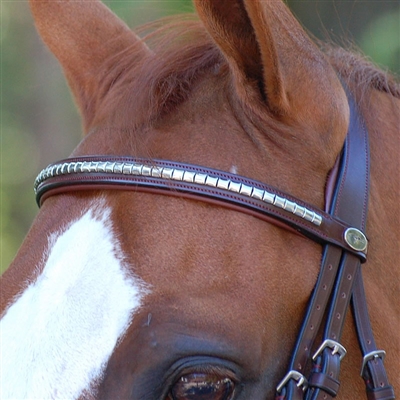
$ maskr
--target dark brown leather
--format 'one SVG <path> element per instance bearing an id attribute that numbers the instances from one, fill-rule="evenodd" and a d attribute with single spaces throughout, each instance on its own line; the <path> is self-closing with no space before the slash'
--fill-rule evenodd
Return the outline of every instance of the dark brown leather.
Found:
<path id="1" fill-rule="evenodd" d="M 350 223 L 360 230 L 365 230 L 369 191 L 369 149 L 367 132 L 356 109 L 356 105 L 349 99 L 351 113 L 349 130 L 344 149 L 340 174 L 332 203 L 332 213 Z M 358 259 L 344 251 L 340 264 L 339 272 L 334 289 L 325 329 L 322 340 L 332 340 L 339 343 L 356 276 L 359 272 L 360 263 Z M 319 376 L 324 375 L 338 382 L 340 370 L 340 356 L 327 347 L 315 361 L 320 369 Z M 338 394 L 324 388 L 310 384 L 307 398 L 311 400 L 328 399 L 334 398 Z"/>
<path id="2" fill-rule="evenodd" d="M 395 397 L 393 388 L 390 386 L 383 388 L 377 388 L 372 390 L 367 390 L 367 399 L 370 400 L 393 400 Z"/>
<path id="3" fill-rule="evenodd" d="M 368 134 L 364 124 L 360 117 L 353 99 L 349 98 L 351 113 L 349 132 L 346 142 L 343 158 L 342 175 L 339 179 L 333 214 L 337 216 L 361 230 L 365 230 L 367 214 L 369 189 L 369 155 Z M 341 263 L 340 272 L 333 296 L 324 334 L 324 338 L 333 339 L 339 342 L 344 324 L 345 315 L 348 307 L 350 298 L 353 292 L 353 302 L 364 305 L 363 315 L 356 317 L 356 326 L 358 330 L 367 330 L 370 325 L 368 314 L 366 310 L 366 300 L 362 289 L 362 280 L 359 259 L 345 251 Z M 317 363 L 322 366 L 321 371 L 333 379 L 338 380 L 340 368 L 339 356 L 331 351 L 325 350 L 322 354 L 322 360 L 317 359 Z M 379 375 L 379 385 L 389 389 L 385 394 L 390 393 L 391 387 L 387 380 L 386 373 L 381 362 L 374 365 L 380 364 L 380 368 L 375 368 L 370 361 L 369 367 L 373 375 Z M 307 397 L 312 400 L 327 399 L 334 397 L 322 388 L 316 388 L 310 385 L 311 394 Z M 378 380 L 374 380 L 372 384 L 365 382 L 372 392 L 376 392 Z M 364 355 L 366 338 L 362 338 L 359 333 L 360 344 Z M 392 397 L 387 397 L 394 399 L 394 393 L 392 389 Z M 355 313 L 359 313 L 358 306 Z M 373 339 L 371 329 L 369 333 Z"/>
<path id="4" fill-rule="evenodd" d="M 345 317 L 355 282 L 361 281 L 360 260 L 351 254 L 340 249 L 338 254 L 333 258 L 331 244 L 327 244 L 325 248 L 320 275 L 315 286 L 289 369 L 306 373 L 306 364 L 317 332 L 310 333 L 311 326 L 318 331 L 321 320 L 320 312 L 325 313 L 326 301 L 331 292 L 324 293 L 333 286 L 325 284 L 326 268 L 332 271 L 331 278 L 334 279 L 338 270 L 338 275 L 333 291 L 324 333 L 322 341 L 333 340 L 339 344 Z M 333 185 L 329 181 L 327 185 L 327 209 L 335 216 L 345 221 L 361 230 L 365 229 L 366 223 L 369 188 L 369 163 L 368 134 L 360 117 L 353 99 L 350 96 L 349 101 L 351 112 L 350 126 L 344 149 L 340 168 L 336 168 L 331 176 L 338 181 Z M 297 386 L 293 379 L 286 384 L 284 396 L 280 393 L 279 398 L 287 400 L 299 400 L 304 399 L 311 400 L 330 399 L 336 396 L 339 386 L 340 356 L 333 348 L 327 347 L 314 359 L 314 365 L 307 390 L 303 394 L 303 388 Z M 356 324 L 365 327 L 370 325 L 367 311 L 365 309 Z M 361 302 L 366 305 L 365 296 L 361 296 L 356 290 L 356 303 Z M 383 378 L 384 368 L 383 367 L 373 372 Z M 389 385 L 387 379 L 379 382 L 384 385 Z M 328 384 L 332 382 L 337 382 L 337 386 Z M 368 331 L 368 335 L 372 335 L 372 331 Z M 371 368 L 371 361 L 367 368 Z M 376 387 L 374 382 L 374 393 Z"/>
<path id="5" fill-rule="evenodd" d="M 320 273 L 304 319 L 304 321 L 294 353 L 289 369 L 294 369 L 300 372 L 304 375 L 307 371 L 307 366 L 310 360 L 314 342 L 317 335 L 323 319 L 326 314 L 327 305 L 332 292 L 342 253 L 340 248 L 333 246 L 326 246 L 324 252 L 322 260 Z M 302 400 L 304 396 L 303 390 L 293 381 L 289 381 L 286 390 L 286 397 L 282 397 L 285 399 Z"/>
<path id="6" fill-rule="evenodd" d="M 337 394 L 339 390 L 340 385 L 339 381 L 329 377 L 328 375 L 317 372 L 313 373 L 309 381 L 309 385 L 313 387 L 322 389 L 325 392 L 332 397 L 336 397 Z"/>
<path id="7" fill-rule="evenodd" d="M 267 221 L 277 220 L 300 233 L 320 243 L 331 243 L 355 254 L 364 262 L 367 254 L 353 250 L 344 239 L 344 232 L 351 226 L 317 208 L 279 190 L 263 183 L 243 177 L 225 172 L 193 165 L 162 160 L 150 160 L 125 157 L 99 156 L 88 156 L 63 160 L 58 163 L 88 161 L 142 162 L 159 167 L 179 168 L 188 171 L 208 174 L 212 176 L 259 188 L 298 204 L 322 216 L 322 224 L 318 226 L 291 213 L 266 202 L 236 193 L 221 189 L 198 184 L 159 178 L 113 173 L 92 172 L 88 173 L 73 173 L 49 177 L 39 184 L 37 188 L 37 200 L 40 205 L 46 198 L 55 194 L 70 191 L 103 189 L 124 190 L 130 190 L 165 194 L 174 196 L 195 198 L 199 200 L 217 203 L 226 207 L 235 209 L 239 206 L 241 212 L 245 212 Z"/>
<path id="8" fill-rule="evenodd" d="M 361 274 L 358 274 L 356 282 L 353 292 L 352 301 L 352 308 L 357 330 L 359 342 L 363 356 L 374 353 L 378 351 L 374 338 L 369 318 L 365 293 Z M 389 400 L 395 398 L 393 387 L 389 384 L 382 357 L 378 356 L 372 357 L 366 363 L 361 373 L 366 385 L 367 397 L 370 400 Z"/>
<path id="9" fill-rule="evenodd" d="M 355 276 L 359 271 L 360 262 L 357 258 L 350 254 L 344 254 L 341 262 L 340 271 L 338 276 L 336 285 L 331 302 L 328 319 L 326 325 L 324 338 L 340 342 L 340 340 L 345 318 L 350 300 Z M 334 352 L 332 348 L 326 347 L 321 356 L 316 359 L 315 363 L 319 366 L 321 371 L 317 375 L 325 375 L 327 380 L 329 379 L 339 383 L 340 363 L 340 355 Z M 336 396 L 337 393 L 333 394 L 323 386 L 318 386 L 311 384 L 314 374 L 312 374 L 309 385 L 310 391 L 308 395 L 311 400 L 321 399 L 329 399 Z"/>

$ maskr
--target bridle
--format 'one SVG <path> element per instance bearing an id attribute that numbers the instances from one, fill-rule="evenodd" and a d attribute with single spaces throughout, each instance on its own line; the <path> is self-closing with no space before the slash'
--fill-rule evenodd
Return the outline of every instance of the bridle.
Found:
<path id="1" fill-rule="evenodd" d="M 81 190 L 114 189 L 163 194 L 199 200 L 233 209 L 298 232 L 323 245 L 323 253 L 320 273 L 311 296 L 287 373 L 277 387 L 276 400 L 310 400 L 331 399 L 338 394 L 340 362 L 347 352 L 340 342 L 346 313 L 351 299 L 360 347 L 363 355 L 361 374 L 365 382 L 368 400 L 394 400 L 394 390 L 388 381 L 383 362 L 385 352 L 376 348 L 368 313 L 360 267 L 367 259 L 368 240 L 364 233 L 366 225 L 369 188 L 369 153 L 368 134 L 353 99 L 349 97 L 351 114 L 349 129 L 342 153 L 328 182 L 328 193 L 325 212 L 266 184 L 248 178 L 209 168 L 171 161 L 114 156 L 90 156 L 71 158 L 51 164 L 37 176 L 34 187 L 39 207 L 47 197 L 60 193 Z M 325 321 L 322 342 L 312 354 L 314 343 L 324 317 Z M 311 370 L 307 379 L 305 370 Z M 312 359 L 312 367 L 307 367 Z"/>

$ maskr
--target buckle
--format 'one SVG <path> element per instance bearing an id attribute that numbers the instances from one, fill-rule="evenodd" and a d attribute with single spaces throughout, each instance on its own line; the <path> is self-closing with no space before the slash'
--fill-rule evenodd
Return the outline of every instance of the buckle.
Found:
<path id="1" fill-rule="evenodd" d="M 290 379 L 297 381 L 297 387 L 302 387 L 303 392 L 305 392 L 308 386 L 308 382 L 306 378 L 299 372 L 295 370 L 290 370 L 286 375 L 279 384 L 276 389 L 277 393 L 280 393 L 285 386 L 286 386 Z"/>
<path id="2" fill-rule="evenodd" d="M 363 358 L 362 366 L 360 375 L 363 376 L 365 368 L 366 367 L 368 362 L 374 359 L 381 358 L 383 362 L 384 358 L 385 360 L 386 352 L 383 350 L 377 350 L 366 354 Z"/>
<path id="3" fill-rule="evenodd" d="M 340 358 L 340 362 L 343 359 L 347 352 L 343 345 L 335 341 L 330 339 L 326 339 L 321 345 L 313 356 L 312 359 L 314 362 L 320 354 L 328 347 L 328 348 L 332 349 L 332 355 L 338 354 Z"/>

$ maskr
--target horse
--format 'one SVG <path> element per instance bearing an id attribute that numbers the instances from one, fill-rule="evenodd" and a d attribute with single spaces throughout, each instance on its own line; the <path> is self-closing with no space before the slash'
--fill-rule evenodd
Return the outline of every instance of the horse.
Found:
<path id="1" fill-rule="evenodd" d="M 392 399 L 400 389 L 399 306 L 399 165 L 400 88 L 396 80 L 355 53 L 311 39 L 281 0 L 194 0 L 197 16 L 157 24 L 134 33 L 100 1 L 29 0 L 39 34 L 61 64 L 82 117 L 84 136 L 69 159 L 51 165 L 38 176 L 35 186 L 40 210 L 14 261 L 1 279 L 1 399 L 29 399 L 235 400 L 244 399 L 362 399 Z M 346 312 L 352 296 L 353 318 Z M 364 314 L 367 304 L 372 328 Z"/>

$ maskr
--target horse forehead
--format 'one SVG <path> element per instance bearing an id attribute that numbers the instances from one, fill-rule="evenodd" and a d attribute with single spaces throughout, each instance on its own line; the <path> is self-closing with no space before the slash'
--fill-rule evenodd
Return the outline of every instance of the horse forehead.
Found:
<path id="1" fill-rule="evenodd" d="M 293 316 L 298 314 L 296 304 L 306 301 L 315 282 L 320 255 L 320 246 L 302 237 L 284 231 L 280 228 L 244 214 L 218 207 L 213 207 L 194 201 L 154 195 L 135 193 L 136 202 L 130 201 L 131 193 L 120 194 L 113 216 L 124 223 L 120 224 L 121 245 L 127 258 L 136 268 L 138 275 L 151 284 L 152 292 L 145 301 L 154 322 L 157 314 L 169 315 L 172 321 L 177 313 L 189 321 L 201 321 L 201 328 L 211 331 L 219 325 L 223 331 L 234 325 L 237 332 L 257 335 L 267 337 L 273 330 L 265 328 L 271 320 L 275 318 L 283 296 L 293 295 L 293 305 L 286 305 L 288 320 L 293 320 Z M 293 273 L 293 262 L 303 273 Z M 243 313 L 243 303 L 247 307 Z"/>
<path id="2" fill-rule="evenodd" d="M 144 283 L 135 276 L 129 275 L 122 260 L 117 254 L 120 249 L 108 220 L 110 211 L 106 208 L 88 210 L 82 217 L 71 224 L 66 230 L 54 233 L 50 239 L 47 251 L 48 255 L 43 270 L 34 283 L 29 286 L 9 308 L 1 321 L 2 341 L 2 365 L 1 398 L 77 398 L 84 392 L 89 393 L 95 389 L 95 382 L 100 379 L 104 368 L 118 341 L 124 334 L 147 291 Z"/>

